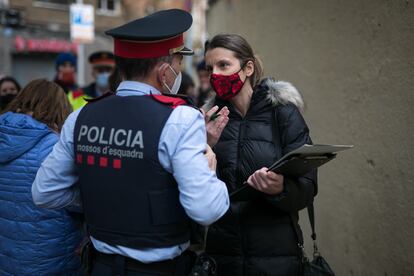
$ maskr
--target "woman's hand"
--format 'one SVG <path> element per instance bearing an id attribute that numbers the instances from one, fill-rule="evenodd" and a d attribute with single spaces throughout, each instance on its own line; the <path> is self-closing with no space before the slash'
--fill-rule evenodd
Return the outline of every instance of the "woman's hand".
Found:
<path id="1" fill-rule="evenodd" d="M 215 153 L 213 151 L 209 145 L 207 145 L 207 148 L 205 153 L 205 157 L 206 157 L 208 161 L 208 165 L 209 167 L 212 171 L 216 171 L 217 162 Z"/>
<path id="2" fill-rule="evenodd" d="M 228 115 L 229 115 L 229 111 L 227 107 L 226 106 L 222 108 L 219 112 L 217 112 L 219 108 L 218 106 L 213 106 L 215 107 L 211 108 L 208 112 L 204 113 L 206 125 L 207 135 L 207 142 L 210 147 L 213 147 L 218 141 L 220 137 L 222 132 L 227 124 L 229 120 Z M 213 114 L 217 113 L 217 115 Z"/>
<path id="3" fill-rule="evenodd" d="M 264 167 L 259 170 L 255 172 L 248 178 L 247 183 L 254 188 L 260 191 L 270 195 L 276 195 L 280 194 L 283 190 L 284 186 L 284 179 L 283 175 L 275 173 L 271 171 L 267 171 L 268 169 Z"/>

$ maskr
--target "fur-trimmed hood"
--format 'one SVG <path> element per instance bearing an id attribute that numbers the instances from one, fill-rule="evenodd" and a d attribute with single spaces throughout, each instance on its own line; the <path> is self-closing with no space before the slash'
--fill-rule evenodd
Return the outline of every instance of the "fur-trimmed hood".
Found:
<path id="1" fill-rule="evenodd" d="M 303 113 L 305 105 L 303 98 L 299 91 L 290 83 L 285 81 L 277 81 L 271 78 L 266 78 L 268 79 L 264 79 L 260 85 L 264 85 L 268 87 L 268 94 L 266 98 L 275 106 L 278 104 L 282 104 L 285 105 L 290 103 L 295 105 Z"/>
<path id="2" fill-rule="evenodd" d="M 271 78 L 266 78 L 261 81 L 259 85 L 261 89 L 267 90 L 268 94 L 266 97 L 272 104 L 274 107 L 278 104 L 284 104 L 282 105 L 290 104 L 294 104 L 302 113 L 304 110 L 305 104 L 302 96 L 298 90 L 290 83 L 285 81 L 278 81 Z M 202 108 L 206 111 L 210 110 L 213 106 L 216 100 L 214 95 L 210 100 L 209 99 L 206 103 Z"/>

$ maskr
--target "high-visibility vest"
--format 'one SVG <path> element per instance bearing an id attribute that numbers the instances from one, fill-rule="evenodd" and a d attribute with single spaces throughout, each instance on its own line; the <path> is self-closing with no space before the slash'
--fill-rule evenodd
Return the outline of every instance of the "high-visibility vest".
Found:
<path id="1" fill-rule="evenodd" d="M 91 97 L 85 94 L 84 94 L 82 89 L 77 89 L 72 91 L 72 90 L 68 92 L 67 96 L 68 96 L 69 103 L 71 104 L 73 111 L 74 111 L 84 106 L 88 102 L 84 99 L 90 99 Z"/>

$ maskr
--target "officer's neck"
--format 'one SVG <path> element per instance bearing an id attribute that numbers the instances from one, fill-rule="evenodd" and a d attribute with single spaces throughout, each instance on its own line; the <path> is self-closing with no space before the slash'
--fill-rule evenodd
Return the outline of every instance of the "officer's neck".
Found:
<path id="1" fill-rule="evenodd" d="M 152 76 L 151 75 L 149 76 L 144 78 L 140 78 L 124 79 L 125 80 L 135 81 L 147 84 L 155 88 L 159 91 L 162 91 L 162 85 L 159 83 L 156 75 Z"/>

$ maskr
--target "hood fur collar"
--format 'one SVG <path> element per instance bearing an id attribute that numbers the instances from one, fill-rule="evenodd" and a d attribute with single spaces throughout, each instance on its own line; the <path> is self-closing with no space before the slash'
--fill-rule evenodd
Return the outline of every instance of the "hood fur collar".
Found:
<path id="1" fill-rule="evenodd" d="M 290 103 L 293 104 L 302 112 L 304 111 L 304 102 L 302 97 L 300 93 L 291 83 L 284 81 L 277 81 L 271 78 L 263 80 L 263 84 L 269 88 L 267 98 L 275 107 L 277 104 L 281 104 L 285 105 Z"/>

